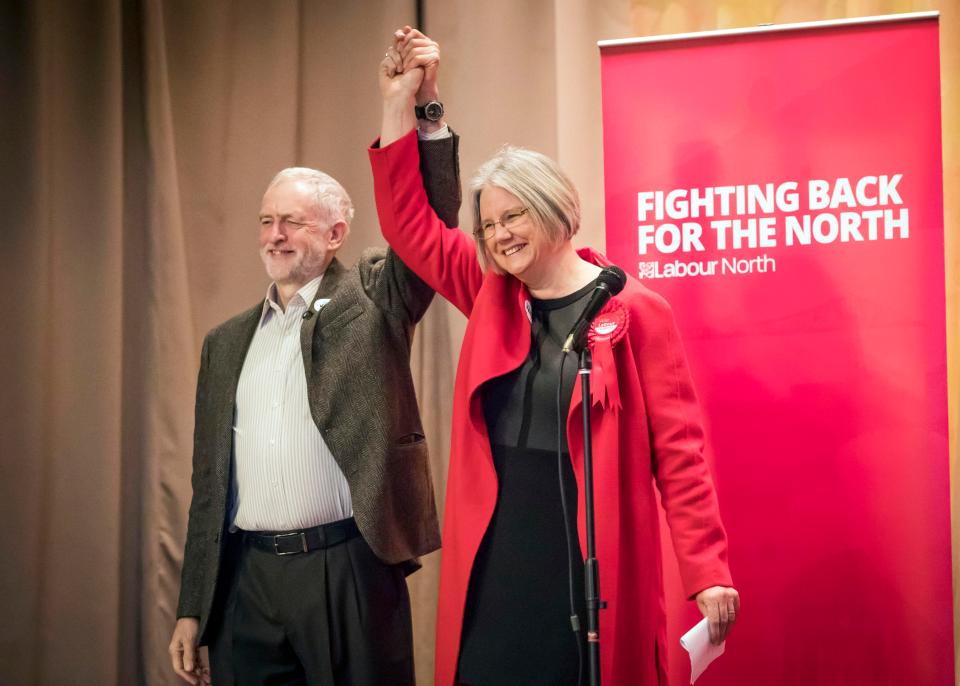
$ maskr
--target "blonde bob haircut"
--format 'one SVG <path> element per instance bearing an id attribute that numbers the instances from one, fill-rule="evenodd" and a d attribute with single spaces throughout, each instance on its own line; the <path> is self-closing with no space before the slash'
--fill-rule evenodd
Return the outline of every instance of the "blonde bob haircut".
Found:
<path id="1" fill-rule="evenodd" d="M 498 187 L 516 196 L 527 210 L 528 214 L 536 229 L 544 233 L 548 241 L 556 245 L 569 240 L 576 234 L 580 226 L 581 212 L 578 193 L 570 179 L 552 159 L 540 153 L 528 149 L 506 145 L 479 167 L 471 180 L 470 188 L 473 198 L 474 237 L 479 261 L 483 268 L 502 273 L 490 256 L 485 241 L 478 233 L 483 219 L 480 215 L 480 194 L 485 187 Z"/>

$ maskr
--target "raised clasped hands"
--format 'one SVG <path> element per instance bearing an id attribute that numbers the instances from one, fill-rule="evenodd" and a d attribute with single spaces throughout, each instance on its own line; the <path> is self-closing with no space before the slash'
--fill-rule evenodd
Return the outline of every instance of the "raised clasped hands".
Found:
<path id="1" fill-rule="evenodd" d="M 419 104 L 438 99 L 437 76 L 440 58 L 439 45 L 419 31 L 407 25 L 393 33 L 393 42 L 388 48 L 380 65 L 379 78 L 381 93 L 385 101 L 402 101 L 405 107 L 412 98 Z"/>
<path id="2" fill-rule="evenodd" d="M 703 615 L 708 621 L 708 627 L 711 643 L 717 645 L 723 642 L 729 634 L 740 612 L 740 600 L 738 592 L 734 588 L 721 586 L 713 586 L 699 592 L 695 598 L 698 607 Z"/>

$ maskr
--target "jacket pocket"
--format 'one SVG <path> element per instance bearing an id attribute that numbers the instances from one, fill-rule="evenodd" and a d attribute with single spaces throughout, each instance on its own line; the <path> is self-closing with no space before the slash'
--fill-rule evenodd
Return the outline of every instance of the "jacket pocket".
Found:
<path id="1" fill-rule="evenodd" d="M 322 323 L 321 329 L 324 333 L 334 331 L 342 327 L 363 313 L 363 307 L 358 303 L 354 303 L 341 312 L 336 314 L 330 321 Z"/>
<path id="2" fill-rule="evenodd" d="M 401 436 L 401 437 L 394 441 L 395 446 L 404 446 L 416 444 L 425 441 L 425 436 L 421 433 L 417 432 L 413 432 Z"/>

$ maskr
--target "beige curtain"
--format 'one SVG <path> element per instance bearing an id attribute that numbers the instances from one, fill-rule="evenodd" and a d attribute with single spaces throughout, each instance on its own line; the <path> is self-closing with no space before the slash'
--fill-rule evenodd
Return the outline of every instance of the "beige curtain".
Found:
<path id="1" fill-rule="evenodd" d="M 200 341 L 209 328 L 261 298 L 268 283 L 256 253 L 255 218 L 262 190 L 274 172 L 292 164 L 320 167 L 342 181 L 358 206 L 354 230 L 342 257 L 350 263 L 365 245 L 380 244 L 365 148 L 378 131 L 379 107 L 375 70 L 392 28 L 414 20 L 413 0 L 204 0 L 37 0 L 2 3 L 0 18 L 3 106 L 1 189 L 8 224 L 0 281 L 3 304 L 0 445 L 0 518 L 7 532 L 0 574 L 0 684 L 175 684 L 165 651 L 174 619 L 189 489 L 193 394 Z M 955 530 L 960 530 L 957 490 L 958 340 L 958 184 L 960 180 L 958 8 L 952 3 L 803 1 L 677 2 L 534 0 L 529 2 L 426 0 L 426 27 L 444 48 L 441 87 L 451 124 L 461 133 L 464 175 L 504 142 L 526 145 L 558 157 L 580 187 L 584 204 L 583 243 L 604 247 L 598 39 L 941 8 L 952 441 Z M 438 301 L 418 330 L 414 366 L 442 505 L 453 371 L 465 322 L 459 314 Z M 435 553 L 412 579 L 419 682 L 432 683 L 432 644 L 438 557 Z"/>

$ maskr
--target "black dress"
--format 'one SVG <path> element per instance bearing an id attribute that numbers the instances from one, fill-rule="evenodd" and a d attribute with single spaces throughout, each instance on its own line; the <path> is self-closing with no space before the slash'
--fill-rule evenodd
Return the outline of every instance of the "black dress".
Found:
<path id="1" fill-rule="evenodd" d="M 561 345 L 581 312 L 593 287 L 593 283 L 564 298 L 532 301 L 531 351 L 521 367 L 483 385 L 483 404 L 498 481 L 498 502 L 473 564 L 468 590 L 458 668 L 458 682 L 472 686 L 578 686 L 578 653 L 584 657 L 580 684 L 586 683 L 585 616 L 583 564 L 576 527 L 577 488 L 567 448 L 565 429 L 560 434 L 562 476 L 558 475 L 557 383 L 560 377 Z M 568 355 L 563 365 L 563 381 L 560 410 L 564 429 L 577 369 L 576 356 Z M 570 567 L 573 571 L 573 601 L 582 626 L 579 636 L 572 631 L 570 616 Z M 562 481 L 569 516 L 565 525 L 560 490 Z"/>

